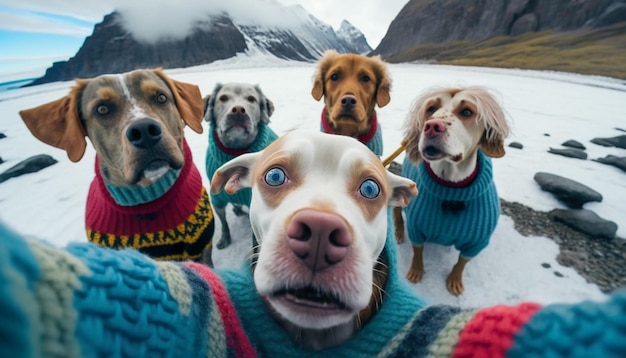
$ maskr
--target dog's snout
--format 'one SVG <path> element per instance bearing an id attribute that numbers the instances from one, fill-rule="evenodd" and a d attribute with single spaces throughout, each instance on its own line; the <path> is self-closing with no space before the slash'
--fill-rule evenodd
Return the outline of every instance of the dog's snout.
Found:
<path id="1" fill-rule="evenodd" d="M 133 146 L 144 149 L 149 147 L 159 142 L 162 137 L 162 130 L 160 124 L 149 118 L 142 118 L 132 123 L 128 128 L 126 132 L 126 135 L 129 141 Z"/>
<path id="2" fill-rule="evenodd" d="M 345 221 L 338 215 L 311 210 L 302 210 L 292 218 L 287 230 L 288 240 L 289 247 L 302 262 L 313 271 L 321 271 L 342 261 L 347 256 L 348 248 L 352 242 L 351 234 Z"/>
<path id="3" fill-rule="evenodd" d="M 341 104 L 343 108 L 347 110 L 352 108 L 357 104 L 357 100 L 356 96 L 349 94 L 348 95 L 344 95 L 341 99 Z"/>
<path id="4" fill-rule="evenodd" d="M 438 136 L 442 134 L 446 131 L 446 124 L 439 120 L 430 120 L 425 123 L 424 129 L 423 131 L 425 136 L 430 137 L 434 137 Z"/>
<path id="5" fill-rule="evenodd" d="M 245 108 L 241 106 L 233 106 L 231 110 L 231 114 L 245 114 L 246 112 Z"/>

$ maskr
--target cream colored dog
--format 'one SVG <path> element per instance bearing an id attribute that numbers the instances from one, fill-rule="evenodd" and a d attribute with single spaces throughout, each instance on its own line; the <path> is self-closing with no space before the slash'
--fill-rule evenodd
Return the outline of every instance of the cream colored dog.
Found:
<path id="1" fill-rule="evenodd" d="M 252 200 L 250 208 L 251 225 L 260 247 L 254 271 L 254 280 L 258 293 L 265 298 L 295 340 L 306 346 L 318 349 L 338 344 L 352 335 L 355 329 L 365 323 L 382 299 L 379 289 L 384 287 L 386 264 L 381 268 L 378 262 L 386 240 L 388 206 L 405 206 L 417 192 L 413 182 L 386 171 L 377 157 L 363 145 L 353 138 L 320 133 L 293 131 L 281 137 L 262 152 L 241 155 L 220 167 L 213 178 L 211 189 L 214 193 L 224 189 L 230 193 L 252 186 Z"/>

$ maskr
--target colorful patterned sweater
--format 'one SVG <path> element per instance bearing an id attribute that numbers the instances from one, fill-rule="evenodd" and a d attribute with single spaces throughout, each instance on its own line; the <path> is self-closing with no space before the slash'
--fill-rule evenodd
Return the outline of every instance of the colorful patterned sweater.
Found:
<path id="1" fill-rule="evenodd" d="M 378 312 L 356 335 L 337 347 L 316 351 L 298 348 L 274 320 L 260 298 L 256 295 L 249 270 L 215 272 L 205 266 L 194 263 L 157 262 L 133 250 L 114 251 L 91 244 L 73 244 L 62 250 L 37 241 L 25 241 L 0 224 L 0 352 L 7 357 L 162 357 L 451 357 L 626 357 L 626 291 L 616 292 L 607 301 L 542 306 L 530 303 L 468 310 L 438 305 L 425 307 L 393 269 L 384 291 L 386 295 Z M 391 263 L 395 258 L 395 244 L 389 239 L 385 250 Z"/>
<path id="2" fill-rule="evenodd" d="M 383 144 L 382 131 L 377 121 L 377 116 L 375 112 L 372 121 L 370 130 L 368 133 L 360 135 L 357 138 L 360 142 L 364 144 L 378 156 L 382 156 L 383 150 Z M 321 116 L 321 123 L 320 127 L 323 132 L 330 134 L 334 133 L 326 114 L 326 108 L 323 108 Z"/>
<path id="3" fill-rule="evenodd" d="M 211 180 L 217 169 L 228 161 L 242 154 L 247 153 L 257 152 L 262 150 L 279 137 L 273 132 L 269 126 L 263 123 L 259 123 L 259 131 L 255 140 L 248 148 L 238 150 L 226 148 L 221 142 L 215 132 L 215 126 L 212 122 L 209 126 L 208 145 L 206 156 L 206 171 L 208 179 Z M 244 205 L 249 207 L 251 200 L 251 188 L 245 188 L 231 195 L 223 191 L 217 194 L 211 193 L 211 203 L 216 208 L 223 208 L 229 203 Z"/>
<path id="4" fill-rule="evenodd" d="M 95 166 L 96 176 L 91 184 L 87 201 L 85 216 L 88 240 L 105 247 L 118 248 L 132 247 L 154 258 L 162 260 L 200 260 L 205 249 L 210 247 L 214 229 L 213 215 L 207 191 L 203 186 L 200 174 L 193 161 L 191 151 L 184 140 L 184 157 L 185 163 L 182 169 L 173 175 L 168 173 L 148 188 L 127 188 L 115 187 L 106 183 L 101 174 L 98 157 Z"/>
<path id="5" fill-rule="evenodd" d="M 493 179 L 491 159 L 479 150 L 476 175 L 469 185 L 460 187 L 440 183 L 424 161 L 416 166 L 406 157 L 403 162 L 402 175 L 416 182 L 420 194 L 405 208 L 408 235 L 413 244 L 419 246 L 427 242 L 432 242 L 448 246 L 454 245 L 464 257 L 471 258 L 477 255 L 482 249 L 486 247 L 497 224 L 500 213 L 500 203 Z"/>

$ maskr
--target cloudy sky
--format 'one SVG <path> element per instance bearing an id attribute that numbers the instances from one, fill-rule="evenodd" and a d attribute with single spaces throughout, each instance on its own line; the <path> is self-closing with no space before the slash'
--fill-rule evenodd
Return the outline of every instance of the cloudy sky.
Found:
<path id="1" fill-rule="evenodd" d="M 2 0 L 0 6 L 0 82 L 18 73 L 38 76 L 55 61 L 66 60 L 77 52 L 86 37 L 91 34 L 94 25 L 102 20 L 103 16 L 118 8 L 126 14 L 127 23 L 135 33 L 146 35 L 146 39 L 165 33 L 172 36 L 184 34 L 189 28 L 189 24 L 209 13 L 227 11 L 242 20 L 262 24 L 274 22 L 288 26 L 289 19 L 281 15 L 276 2 L 286 5 L 299 4 L 323 22 L 337 28 L 343 19 L 347 19 L 364 33 L 370 45 L 375 48 L 385 34 L 388 26 L 408 0 L 246 0 L 132 0 Z"/>

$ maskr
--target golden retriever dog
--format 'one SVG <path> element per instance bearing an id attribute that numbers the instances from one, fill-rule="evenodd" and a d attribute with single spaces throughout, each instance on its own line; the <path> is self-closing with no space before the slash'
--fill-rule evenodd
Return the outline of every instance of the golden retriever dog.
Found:
<path id="1" fill-rule="evenodd" d="M 386 65 L 379 56 L 369 57 L 353 54 L 340 54 L 335 51 L 328 51 L 318 62 L 311 94 L 315 100 L 320 101 L 323 96 L 325 106 L 322 112 L 321 127 L 324 132 L 328 133 L 344 135 L 357 138 L 376 154 L 381 157 L 383 149 L 382 135 L 376 114 L 375 107 L 383 107 L 390 102 L 391 79 Z"/>
<path id="2" fill-rule="evenodd" d="M 198 133 L 202 133 L 203 101 L 198 86 L 170 79 L 161 69 L 151 70 L 138 70 L 122 74 L 104 75 L 90 79 L 78 80 L 68 95 L 49 103 L 19 113 L 32 134 L 43 142 L 65 150 L 70 160 L 77 162 L 84 156 L 88 137 L 96 151 L 95 177 L 88 193 L 85 221 L 88 239 L 103 246 L 116 248 L 134 247 L 154 258 L 166 260 L 201 260 L 206 249 L 210 249 L 214 228 L 213 216 L 208 193 L 202 184 L 202 178 L 193 162 L 190 150 L 184 138 L 184 126 L 188 126 Z"/>
<path id="3" fill-rule="evenodd" d="M 425 242 L 431 242 L 454 247 L 460 251 L 458 261 L 447 278 L 447 288 L 453 295 L 460 295 L 464 290 L 462 276 L 464 268 L 468 261 L 486 247 L 495 228 L 500 214 L 500 203 L 493 179 L 491 158 L 499 158 L 505 154 L 504 139 L 510 131 L 503 110 L 488 89 L 480 87 L 461 88 L 437 88 L 426 93 L 418 99 L 411 110 L 406 126 L 405 139 L 406 143 L 406 156 L 403 164 L 402 175 L 416 182 L 421 194 L 405 208 L 409 238 L 413 246 L 414 255 L 407 277 L 410 282 L 419 282 L 424 272 L 423 251 Z M 401 210 L 394 209 L 396 238 L 400 243 L 404 235 L 404 223 Z"/>

